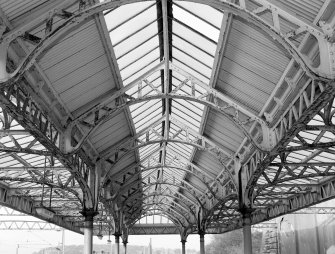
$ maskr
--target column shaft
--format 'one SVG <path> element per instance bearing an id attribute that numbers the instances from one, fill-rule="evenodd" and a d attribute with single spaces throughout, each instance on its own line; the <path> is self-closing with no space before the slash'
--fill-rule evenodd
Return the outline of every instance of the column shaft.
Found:
<path id="1" fill-rule="evenodd" d="M 205 254 L 205 247 L 204 238 L 204 234 L 202 233 L 198 235 L 200 235 L 200 254 Z"/>
<path id="2" fill-rule="evenodd" d="M 84 254 L 92 254 L 93 248 L 93 217 L 92 220 L 88 220 L 84 222 L 85 227 L 84 228 Z"/>
<path id="3" fill-rule="evenodd" d="M 123 242 L 124 250 L 124 254 L 127 254 L 127 242 Z"/>
<path id="4" fill-rule="evenodd" d="M 184 240 L 181 241 L 182 245 L 182 254 L 186 254 L 186 241 Z"/>
<path id="5" fill-rule="evenodd" d="M 250 223 L 245 223 L 245 225 L 243 225 L 243 230 L 244 246 L 244 254 L 252 254 L 252 240 L 251 227 Z"/>
<path id="6" fill-rule="evenodd" d="M 119 235 L 115 235 L 115 253 L 113 254 L 120 254 L 120 250 L 119 241 L 120 236 Z"/>

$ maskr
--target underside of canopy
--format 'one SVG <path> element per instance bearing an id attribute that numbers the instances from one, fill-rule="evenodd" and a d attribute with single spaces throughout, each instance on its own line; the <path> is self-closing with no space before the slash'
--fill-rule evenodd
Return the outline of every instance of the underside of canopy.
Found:
<path id="1" fill-rule="evenodd" d="M 333 198 L 335 191 L 335 106 L 334 102 L 335 52 L 335 2 L 328 0 L 275 1 L 271 0 L 202 0 L 186 1 L 174 0 L 140 1 L 133 0 L 95 1 L 91 0 L 43 1 L 20 0 L 4 1 L 0 2 L 1 29 L 0 52 L 0 104 L 1 108 L 0 165 L 0 203 L 23 212 L 49 220 L 58 225 L 79 232 L 88 213 L 94 215 L 95 232 L 127 235 L 143 217 L 162 215 L 175 225 L 182 236 L 197 232 L 208 233 L 221 233 L 241 227 L 246 216 L 254 224 Z"/>

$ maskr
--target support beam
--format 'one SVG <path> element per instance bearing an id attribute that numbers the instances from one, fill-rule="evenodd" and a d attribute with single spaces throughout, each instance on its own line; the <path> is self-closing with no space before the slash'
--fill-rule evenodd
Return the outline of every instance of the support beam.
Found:
<path id="1" fill-rule="evenodd" d="M 168 16 L 168 6 L 167 8 L 168 1 L 166 0 L 162 0 L 162 11 L 163 27 L 164 55 L 165 64 L 164 67 L 164 94 L 168 95 L 167 94 L 170 92 L 169 86 L 170 87 L 170 52 L 169 47 L 170 49 L 169 37 Z M 165 111 L 164 113 L 166 117 L 165 121 L 165 125 L 164 136 L 167 140 L 168 137 L 169 129 L 169 122 L 170 110 L 169 112 L 170 106 L 169 99 L 165 99 Z M 166 142 L 165 145 L 166 147 Z"/>
<path id="2" fill-rule="evenodd" d="M 135 223 L 132 227 L 129 228 L 129 233 L 132 235 L 168 235 L 172 234 L 175 235 L 180 233 L 179 228 L 173 224 L 162 224 L 158 225 L 154 224 L 155 225 L 149 225 L 139 224 Z"/>
<path id="3" fill-rule="evenodd" d="M 48 223 L 50 222 L 40 221 L 33 221 L 21 220 L 23 221 L 17 220 L 7 220 L 7 219 L 3 221 L 0 221 L 0 230 L 30 230 L 28 231 L 35 230 L 49 230 L 58 231 L 62 228 L 54 224 Z M 14 216 L 12 215 L 6 215 L 9 216 Z M 26 216 L 22 214 L 21 216 Z"/>

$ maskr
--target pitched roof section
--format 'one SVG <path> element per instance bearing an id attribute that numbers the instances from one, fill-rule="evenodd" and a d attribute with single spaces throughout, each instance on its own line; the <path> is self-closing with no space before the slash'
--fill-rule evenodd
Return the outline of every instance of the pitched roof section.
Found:
<path id="1" fill-rule="evenodd" d="M 121 230 L 120 226 L 131 226 L 146 215 L 162 214 L 179 226 L 195 230 L 199 220 L 205 225 L 212 225 L 211 232 L 220 232 L 239 227 L 241 219 L 240 210 L 246 206 L 253 209 L 253 223 L 276 215 L 274 207 L 283 205 L 282 200 L 296 204 L 293 199 L 298 195 L 309 195 L 328 182 L 333 174 L 333 117 L 332 86 L 327 84 L 334 76 L 328 50 L 333 37 L 333 28 L 323 24 L 332 24 L 334 4 L 329 1 L 288 1 L 242 0 L 237 3 L 222 1 L 105 1 L 99 3 L 72 0 L 64 1 L 18 1 L 14 2 L 0 1 L 5 28 L 2 43 L 9 43 L 7 67 L 0 65 L 1 83 L 7 87 L 1 95 L 3 125 L 1 138 L 2 150 L 0 157 L 5 168 L 0 172 L 4 186 L 17 195 L 43 207 L 47 196 L 51 200 L 49 209 L 79 227 L 82 222 L 81 210 L 89 208 L 103 211 L 96 219 L 96 226 L 103 220 L 105 229 Z M 67 212 L 58 208 L 68 200 L 75 200 Z M 214 220 L 220 221 L 222 228 L 216 231 Z M 99 190 L 90 188 L 94 182 L 98 183 Z"/>

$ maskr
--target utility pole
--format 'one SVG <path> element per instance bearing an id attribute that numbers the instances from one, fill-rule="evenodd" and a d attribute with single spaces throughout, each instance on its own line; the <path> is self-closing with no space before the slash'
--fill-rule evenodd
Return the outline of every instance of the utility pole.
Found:
<path id="1" fill-rule="evenodd" d="M 65 231 L 63 227 L 62 232 L 62 254 L 65 254 Z"/>
<path id="2" fill-rule="evenodd" d="M 150 238 L 149 249 L 149 254 L 152 254 L 152 238 Z"/>

